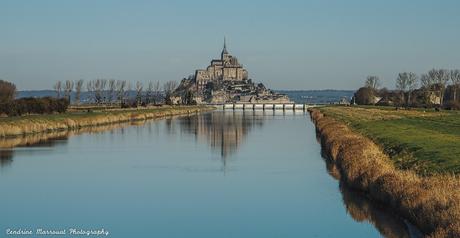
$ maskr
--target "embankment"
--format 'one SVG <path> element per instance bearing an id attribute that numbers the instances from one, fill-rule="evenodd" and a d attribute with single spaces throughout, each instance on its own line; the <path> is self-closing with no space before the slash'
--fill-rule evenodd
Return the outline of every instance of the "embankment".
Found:
<path id="1" fill-rule="evenodd" d="M 4 118 L 0 119 L 0 137 L 11 137 L 37 133 L 67 130 L 118 123 L 151 119 L 159 118 L 178 115 L 183 115 L 213 110 L 213 107 L 199 106 L 182 106 L 180 107 L 171 107 L 148 109 L 133 109 L 113 111 L 90 112 L 78 113 L 71 113 L 48 115 L 39 115 L 10 118 Z"/>
<path id="2" fill-rule="evenodd" d="M 409 221 L 430 237 L 460 237 L 460 179 L 453 175 L 438 175 L 426 177 L 421 177 L 411 170 L 397 170 L 386 154 L 374 143 L 369 139 L 353 131 L 344 124 L 323 115 L 318 109 L 309 109 L 312 120 L 315 124 L 322 146 L 328 157 L 337 166 L 342 180 L 350 187 L 365 192 L 369 198 L 389 206 L 401 216 Z"/>

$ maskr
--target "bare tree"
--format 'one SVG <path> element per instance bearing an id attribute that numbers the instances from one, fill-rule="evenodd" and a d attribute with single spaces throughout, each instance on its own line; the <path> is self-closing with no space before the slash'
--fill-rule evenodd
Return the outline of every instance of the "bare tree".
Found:
<path id="1" fill-rule="evenodd" d="M 401 91 L 402 97 L 402 101 L 405 101 L 405 97 L 404 94 L 406 93 L 408 94 L 408 98 L 406 104 L 408 106 L 411 102 L 411 97 L 412 91 L 416 89 L 417 85 L 417 77 L 415 73 L 411 72 L 402 72 L 404 73 L 399 73 L 396 82 L 396 88 Z"/>
<path id="2" fill-rule="evenodd" d="M 121 105 L 122 103 L 123 105 L 123 101 L 125 92 L 126 84 L 127 82 L 123 80 L 119 80 L 116 82 L 117 94 L 117 98 Z"/>
<path id="3" fill-rule="evenodd" d="M 446 86 L 450 78 L 450 74 L 449 70 L 441 69 L 433 69 L 428 72 L 428 76 L 432 79 L 437 86 L 440 97 L 440 104 L 443 105 L 444 97 Z"/>
<path id="4" fill-rule="evenodd" d="M 407 74 L 405 73 L 399 73 L 397 78 L 396 81 L 396 89 L 400 91 L 402 100 L 404 103 L 405 99 L 405 93 L 408 87 L 407 76 Z"/>
<path id="5" fill-rule="evenodd" d="M 142 98 L 143 84 L 139 81 L 137 81 L 136 84 L 136 103 L 138 106 L 141 102 Z"/>
<path id="6" fill-rule="evenodd" d="M 454 70 L 451 70 L 450 75 L 450 79 L 452 83 L 453 93 L 453 101 L 456 101 L 457 99 L 457 91 L 460 85 L 460 70 L 458 69 Z"/>
<path id="7" fill-rule="evenodd" d="M 10 101 L 14 100 L 14 99 L 16 95 L 16 87 L 13 83 L 6 81 L 0 79 L 0 103 L 10 102 Z"/>
<path id="8" fill-rule="evenodd" d="M 104 99 L 104 91 L 106 87 L 107 80 L 103 79 L 97 79 L 94 81 L 94 85 L 95 95 L 96 103 L 102 103 Z"/>
<path id="9" fill-rule="evenodd" d="M 108 97 L 107 92 L 106 88 L 107 90 L 107 84 L 108 80 L 106 79 L 100 79 L 101 83 L 100 82 L 101 86 L 100 84 L 101 89 L 102 101 L 105 103 L 107 103 Z"/>
<path id="10" fill-rule="evenodd" d="M 156 81 L 153 88 L 154 93 L 153 98 L 154 104 L 156 104 L 159 102 L 157 101 L 160 97 L 161 90 L 160 83 L 159 81 L 158 81 Z"/>
<path id="11" fill-rule="evenodd" d="M 53 86 L 53 90 L 54 89 L 56 93 L 56 97 L 59 98 L 61 97 L 62 83 L 61 81 L 57 81 Z"/>
<path id="12" fill-rule="evenodd" d="M 377 76 L 368 76 L 366 79 L 365 83 L 365 87 L 371 88 L 375 90 L 377 90 L 381 85 L 380 78 Z"/>
<path id="13" fill-rule="evenodd" d="M 70 103 L 71 99 L 71 94 L 73 90 L 74 84 L 75 83 L 71 80 L 66 80 L 65 83 L 64 87 L 65 97 Z"/>
<path id="14" fill-rule="evenodd" d="M 113 100 L 114 93 L 116 89 L 116 81 L 114 79 L 110 79 L 108 82 L 108 101 L 110 102 L 114 101 Z"/>
<path id="15" fill-rule="evenodd" d="M 89 98 L 93 100 L 94 102 L 96 101 L 95 96 L 95 84 L 94 86 L 95 82 L 92 80 L 88 81 L 87 81 L 86 85 L 87 91 L 89 95 Z"/>
<path id="16" fill-rule="evenodd" d="M 81 99 L 81 93 L 84 82 L 84 80 L 82 79 L 78 80 L 77 80 L 75 84 L 75 99 L 77 104 L 79 104 Z"/>
<path id="17" fill-rule="evenodd" d="M 167 81 L 163 86 L 164 91 L 165 95 L 165 101 L 169 104 L 171 104 L 171 102 L 170 100 L 173 92 L 177 87 L 177 82 L 175 81 Z"/>
<path id="18" fill-rule="evenodd" d="M 434 83 L 434 80 L 427 74 L 422 74 L 420 78 L 421 85 L 424 90 L 427 91 L 431 90 Z"/>
<path id="19" fill-rule="evenodd" d="M 129 103 L 130 101 L 130 92 L 132 91 L 132 87 L 131 82 L 127 82 L 127 90 L 125 91 L 124 98 L 125 98 L 124 100 Z"/>
<path id="20" fill-rule="evenodd" d="M 154 87 L 153 82 L 149 81 L 149 82 L 146 92 L 146 99 L 147 103 L 150 103 L 152 100 L 154 91 Z"/>

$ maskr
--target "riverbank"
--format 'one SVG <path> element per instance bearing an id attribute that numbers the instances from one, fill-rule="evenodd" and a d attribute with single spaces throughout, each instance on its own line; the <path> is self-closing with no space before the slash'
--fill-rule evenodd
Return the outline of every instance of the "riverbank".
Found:
<path id="1" fill-rule="evenodd" d="M 347 125 L 357 132 L 369 138 L 381 147 L 394 163 L 397 168 L 404 169 L 409 169 L 415 171 L 420 175 L 426 175 L 452 173 L 460 174 L 460 146 L 460 113 L 457 111 L 436 111 L 432 109 L 425 109 L 397 110 L 393 107 L 353 107 L 331 106 L 318 109 L 323 113 Z"/>
<path id="2" fill-rule="evenodd" d="M 371 199 L 391 207 L 401 216 L 408 220 L 426 234 L 432 237 L 460 237 L 460 179 L 454 175 L 442 174 L 423 176 L 411 169 L 401 170 L 381 148 L 370 139 L 344 121 L 348 111 L 341 113 L 337 110 L 348 110 L 348 108 L 331 107 L 335 113 L 327 112 L 331 108 L 309 109 L 311 117 L 315 124 L 324 150 L 328 158 L 337 166 L 342 180 L 350 187 L 363 191 Z M 370 112 L 363 111 L 361 118 L 371 120 L 378 117 Z M 389 121 L 394 115 L 389 113 L 386 117 Z M 387 131 L 391 132 L 392 128 L 385 127 Z M 380 117 L 387 112 L 380 112 Z"/>
<path id="3" fill-rule="evenodd" d="M 213 107 L 201 106 L 183 106 L 171 107 L 165 106 L 161 107 L 138 109 L 108 110 L 85 112 L 70 112 L 61 114 L 43 115 L 35 115 L 16 117 L 0 118 L 0 137 L 11 137 L 39 133 L 76 129 L 86 127 L 106 125 L 134 121 L 159 118 L 178 115 L 189 114 L 213 110 Z"/>

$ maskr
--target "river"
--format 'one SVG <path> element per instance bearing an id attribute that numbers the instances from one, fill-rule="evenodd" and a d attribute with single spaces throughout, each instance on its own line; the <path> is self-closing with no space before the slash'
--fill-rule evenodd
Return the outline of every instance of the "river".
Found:
<path id="1" fill-rule="evenodd" d="M 348 189 L 335 179 L 337 172 L 322 158 L 320 145 L 317 141 L 314 126 L 305 112 L 261 111 L 216 111 L 207 113 L 132 124 L 123 124 L 72 132 L 62 132 L 18 138 L 0 140 L 0 215 L 0 237 L 4 236 L 7 230 L 65 230 L 69 234 L 69 229 L 94 230 L 104 229 L 109 232 L 108 237 L 300 237 L 409 237 L 409 232 L 405 222 L 394 216 L 384 208 L 367 200 L 362 194 Z"/>

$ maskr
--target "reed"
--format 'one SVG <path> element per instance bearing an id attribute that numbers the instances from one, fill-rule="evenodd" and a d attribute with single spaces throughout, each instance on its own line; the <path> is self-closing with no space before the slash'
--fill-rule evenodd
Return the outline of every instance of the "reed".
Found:
<path id="1" fill-rule="evenodd" d="M 374 143 L 368 138 L 353 131 L 346 125 L 321 113 L 318 109 L 310 109 L 310 115 L 316 127 L 323 149 L 330 160 L 337 166 L 341 178 L 348 186 L 365 192 L 371 199 L 387 205 L 414 224 L 429 237 L 460 237 L 460 179 L 454 175 L 435 175 L 423 177 L 410 170 L 401 170 L 396 168 L 388 156 Z"/>
<path id="2" fill-rule="evenodd" d="M 111 124 L 159 118 L 177 115 L 190 114 L 212 110 L 215 108 L 202 106 L 182 106 L 180 107 L 174 107 L 147 109 L 142 109 L 134 110 L 132 109 L 124 110 L 93 112 L 56 114 L 52 115 L 37 115 L 9 118 L 4 118 L 0 119 L 0 138 L 5 137 L 12 137 L 38 133 L 48 132 L 69 130 L 95 126 L 107 125 Z"/>

